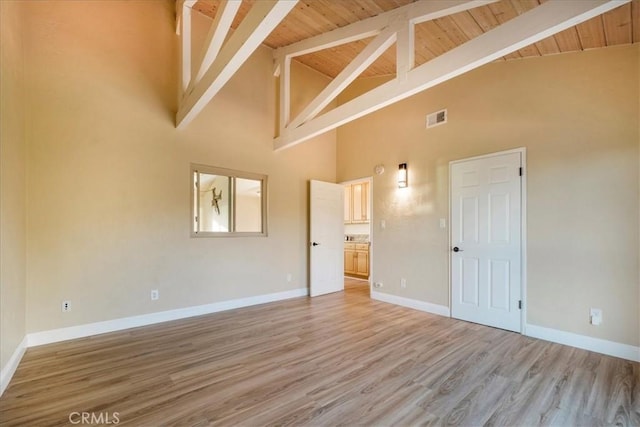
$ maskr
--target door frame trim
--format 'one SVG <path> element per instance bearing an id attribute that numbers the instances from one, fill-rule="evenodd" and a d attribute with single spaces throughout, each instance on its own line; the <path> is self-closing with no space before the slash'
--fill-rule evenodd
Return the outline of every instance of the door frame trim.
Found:
<path id="1" fill-rule="evenodd" d="M 520 333 L 526 336 L 527 302 L 527 166 L 526 147 L 522 147 L 503 151 L 489 153 L 477 156 L 449 161 L 449 180 L 448 185 L 449 213 L 448 218 L 449 222 L 448 239 L 448 256 L 447 260 L 448 268 L 449 296 L 449 308 L 452 313 L 452 294 L 451 255 L 450 250 L 452 242 L 452 219 L 451 196 L 452 188 L 451 184 L 452 180 L 451 171 L 454 164 L 498 156 L 508 154 L 519 153 L 521 158 L 522 175 L 521 182 L 521 240 L 520 244 L 521 264 L 521 299 L 523 304 L 521 311 L 521 322 Z"/>
<path id="2" fill-rule="evenodd" d="M 360 182 L 367 181 L 369 185 L 368 188 L 368 204 L 370 214 L 369 223 L 369 276 L 367 280 L 369 284 L 370 290 L 370 295 L 374 291 L 373 286 L 373 279 L 372 281 L 373 273 L 373 229 L 374 223 L 373 216 L 374 218 L 373 207 L 373 176 L 367 176 L 361 178 L 338 182 L 338 183 L 343 185 L 356 183 Z"/>

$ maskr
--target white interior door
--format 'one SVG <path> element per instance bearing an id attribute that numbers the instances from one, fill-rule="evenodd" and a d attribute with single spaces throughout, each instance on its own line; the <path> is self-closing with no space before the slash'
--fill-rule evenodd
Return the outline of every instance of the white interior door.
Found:
<path id="1" fill-rule="evenodd" d="M 452 317 L 514 331 L 521 331 L 520 301 L 521 297 L 521 225 L 522 218 L 521 155 L 519 151 L 454 162 L 450 163 L 451 183 L 451 243 Z"/>
<path id="2" fill-rule="evenodd" d="M 344 290 L 344 225 L 343 221 L 344 211 L 344 189 L 342 185 L 312 180 L 310 184 L 310 254 L 310 296 L 316 296 Z"/>

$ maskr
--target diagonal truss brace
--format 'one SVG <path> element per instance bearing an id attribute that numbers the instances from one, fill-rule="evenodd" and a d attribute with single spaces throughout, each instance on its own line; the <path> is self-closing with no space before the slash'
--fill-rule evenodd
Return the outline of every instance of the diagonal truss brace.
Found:
<path id="1" fill-rule="evenodd" d="M 289 127 L 295 128 L 318 114 L 354 80 L 396 41 L 397 28 L 391 27 L 382 32 L 373 40 L 368 45 L 334 80 L 330 82 L 328 86 L 289 124 Z"/>
<path id="2" fill-rule="evenodd" d="M 231 27 L 232 22 L 238 11 L 241 4 L 241 0 L 222 0 L 219 4 L 214 20 L 207 35 L 199 57 L 199 62 L 200 66 L 197 72 L 193 77 L 187 92 L 190 92 L 190 89 L 201 80 L 205 73 L 211 66 L 218 55 L 225 39 Z"/>
<path id="3" fill-rule="evenodd" d="M 191 69 L 191 8 L 196 0 L 183 0 L 177 15 L 181 38 L 181 63 L 182 77 L 181 81 L 183 93 L 176 117 L 176 127 L 182 128 L 195 118 L 272 31 L 296 5 L 299 0 L 262 0 L 255 2 L 238 27 L 224 44 L 232 22 L 240 6 L 241 0 L 225 0 L 221 2 L 210 30 L 207 35 L 203 48 L 199 55 L 199 65 L 195 71 Z"/>
<path id="4" fill-rule="evenodd" d="M 321 115 L 306 121 L 302 118 L 297 118 L 293 121 L 301 123 L 298 127 L 284 126 L 281 119 L 280 136 L 274 140 L 274 150 L 280 150 L 297 144 L 420 92 L 495 60 L 507 54 L 557 33 L 629 2 L 630 0 L 551 0 L 513 19 L 418 67 L 413 68 L 413 26 L 417 19 L 406 19 L 404 28 L 398 32 L 398 56 L 397 65 L 398 73 L 396 78 Z M 306 53 L 323 45 L 331 43 L 327 36 L 330 32 L 313 39 L 303 40 L 298 46 L 302 52 Z M 281 57 L 296 56 L 296 50 L 292 45 L 281 49 L 288 49 L 275 53 L 280 64 L 284 63 Z M 354 34 L 347 34 L 349 25 L 334 31 L 342 30 L 347 35 L 355 38 Z M 275 71 L 288 72 L 287 68 L 280 68 Z M 281 118 L 283 105 L 281 87 Z M 365 20 L 352 25 L 363 24 Z"/>

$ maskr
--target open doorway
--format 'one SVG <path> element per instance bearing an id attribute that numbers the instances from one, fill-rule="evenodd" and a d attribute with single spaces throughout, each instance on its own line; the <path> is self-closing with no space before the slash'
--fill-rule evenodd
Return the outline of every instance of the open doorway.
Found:
<path id="1" fill-rule="evenodd" d="M 344 189 L 344 230 L 345 234 L 344 253 L 344 265 L 345 291 L 366 292 L 368 297 L 370 290 L 372 240 L 371 226 L 372 222 L 372 179 L 368 177 L 341 183 Z"/>
<path id="2" fill-rule="evenodd" d="M 344 292 L 349 298 L 353 297 L 364 298 L 370 299 L 370 287 L 367 282 L 345 276 L 344 281 Z"/>

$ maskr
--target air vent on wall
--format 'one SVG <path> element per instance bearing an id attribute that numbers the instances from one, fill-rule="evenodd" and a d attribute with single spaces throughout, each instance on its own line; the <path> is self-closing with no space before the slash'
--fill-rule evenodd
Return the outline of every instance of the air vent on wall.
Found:
<path id="1" fill-rule="evenodd" d="M 448 110 L 444 109 L 427 115 L 426 124 L 426 128 L 429 128 L 443 124 L 447 123 L 447 111 Z"/>

